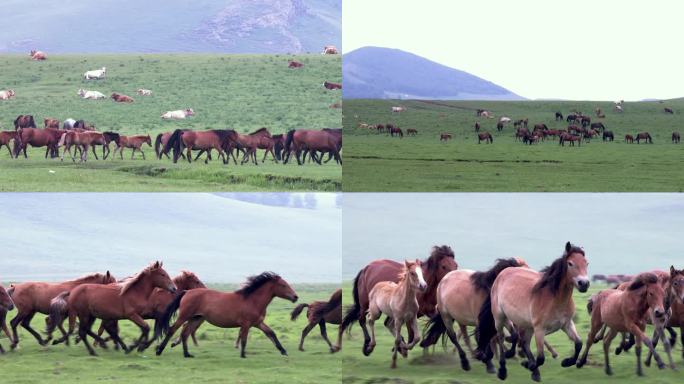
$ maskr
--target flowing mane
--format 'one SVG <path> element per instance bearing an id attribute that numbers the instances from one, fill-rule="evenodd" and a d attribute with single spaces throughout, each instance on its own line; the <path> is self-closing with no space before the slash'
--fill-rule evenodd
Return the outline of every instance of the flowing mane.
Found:
<path id="1" fill-rule="evenodd" d="M 649 284 L 656 284 L 659 280 L 657 275 L 652 273 L 642 273 L 635 277 L 627 289 L 629 291 L 633 291 L 641 288 Z"/>
<path id="2" fill-rule="evenodd" d="M 453 251 L 450 246 L 445 245 L 440 246 L 434 246 L 429 257 L 423 264 L 424 268 L 430 273 L 434 272 L 437 267 L 438 267 L 441 260 L 446 257 L 450 258 L 455 259 Z"/>
<path id="3" fill-rule="evenodd" d="M 320 318 L 324 317 L 327 313 L 336 308 L 342 304 L 342 292 L 340 288 L 334 292 L 329 301 L 321 305 L 316 307 L 313 312 L 313 318 Z"/>
<path id="4" fill-rule="evenodd" d="M 259 134 L 263 132 L 268 133 L 270 134 L 267 128 L 265 127 L 263 127 L 251 133 L 248 134 L 251 135 L 255 135 Z"/>
<path id="5" fill-rule="evenodd" d="M 513 258 L 506 259 L 497 259 L 495 265 L 487 271 L 480 271 L 473 273 L 470 277 L 470 281 L 477 290 L 480 290 L 488 294 L 494 281 L 501 271 L 509 267 L 518 267 L 521 265 L 517 259 Z"/>
<path id="6" fill-rule="evenodd" d="M 532 291 L 535 295 L 545 288 L 548 288 L 551 293 L 555 295 L 559 292 L 561 283 L 563 280 L 567 272 L 567 258 L 574 253 L 578 253 L 585 255 L 584 249 L 567 242 L 565 251 L 562 256 L 554 261 L 551 265 L 546 267 L 539 272 L 543 273 L 541 278 L 533 287 Z"/>
<path id="7" fill-rule="evenodd" d="M 142 277 L 154 270 L 161 267 L 161 263 L 156 262 L 151 264 L 134 276 L 122 282 L 122 287 L 120 295 L 124 294 L 142 279 Z"/>
<path id="8" fill-rule="evenodd" d="M 242 286 L 242 287 L 234 292 L 244 296 L 242 297 L 247 297 L 253 293 L 265 284 L 269 282 L 280 278 L 280 276 L 273 272 L 264 272 L 260 274 L 248 277 L 246 282 Z"/>

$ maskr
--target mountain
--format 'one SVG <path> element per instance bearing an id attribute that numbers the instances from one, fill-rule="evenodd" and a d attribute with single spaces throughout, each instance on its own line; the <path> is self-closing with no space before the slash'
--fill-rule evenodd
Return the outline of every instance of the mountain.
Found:
<path id="1" fill-rule="evenodd" d="M 3 11 L 12 26 L 0 29 L 0 53 L 26 53 L 33 48 L 52 53 L 127 53 L 190 52 L 252 53 L 290 53 L 321 52 L 325 45 L 341 46 L 341 0 L 127 0 L 99 0 L 95 2 L 79 0 L 3 0 Z"/>
<path id="2" fill-rule="evenodd" d="M 395 98 L 457 100 L 523 100 L 524 98 L 502 87 L 466 72 L 451 68 L 410 53 L 395 49 L 375 47 L 364 47 L 345 54 L 343 58 L 343 78 L 344 84 L 343 97 L 348 99 L 357 98 Z"/>

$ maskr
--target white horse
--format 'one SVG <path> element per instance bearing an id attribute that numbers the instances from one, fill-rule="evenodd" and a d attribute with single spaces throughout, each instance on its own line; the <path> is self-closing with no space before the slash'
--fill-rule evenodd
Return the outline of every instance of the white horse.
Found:
<path id="1" fill-rule="evenodd" d="M 617 113 L 618 112 L 622 113 L 624 111 L 622 106 L 620 105 L 615 105 L 614 109 Z"/>
<path id="2" fill-rule="evenodd" d="M 84 77 L 86 80 L 97 79 L 102 79 L 105 77 L 106 71 L 106 67 L 102 67 L 101 69 L 88 71 L 84 73 Z"/>
<path id="3" fill-rule="evenodd" d="M 105 95 L 100 92 L 96 91 L 88 91 L 83 89 L 79 89 L 78 94 L 80 96 L 84 99 L 90 99 L 94 100 L 101 99 L 106 99 Z"/>
<path id="4" fill-rule="evenodd" d="M 393 106 L 392 108 L 392 112 L 396 112 L 397 113 L 405 111 L 406 109 L 405 107 L 401 107 Z"/>
<path id="5" fill-rule="evenodd" d="M 184 119 L 188 116 L 190 116 L 194 115 L 194 112 L 192 108 L 187 108 L 189 109 L 182 110 L 168 111 L 162 114 L 161 117 L 163 119 Z"/>
<path id="6" fill-rule="evenodd" d="M 72 118 L 67 118 L 69 119 L 65 119 L 63 123 L 63 129 L 73 129 L 75 124 L 76 124 L 76 120 Z"/>

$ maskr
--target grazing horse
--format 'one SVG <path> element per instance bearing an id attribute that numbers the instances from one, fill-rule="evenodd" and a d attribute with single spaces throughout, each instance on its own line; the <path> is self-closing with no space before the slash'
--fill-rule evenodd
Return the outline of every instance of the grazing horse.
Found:
<path id="1" fill-rule="evenodd" d="M 10 295 L 6 289 L 0 284 L 0 325 L 2 329 L 11 342 L 13 342 L 13 338 L 10 334 L 5 321 L 7 312 L 14 309 L 14 304 Z M 0 344 L 0 354 L 5 354 L 4 348 Z"/>
<path id="2" fill-rule="evenodd" d="M 586 127 L 590 125 L 591 123 L 591 118 L 588 116 L 580 116 L 580 120 L 582 127 Z"/>
<path id="3" fill-rule="evenodd" d="M 18 133 L 17 131 L 0 131 L 0 148 L 2 148 L 2 146 L 6 146 L 10 155 L 11 158 L 14 158 L 14 155 L 11 150 L 9 144 L 13 139 L 14 141 Z"/>
<path id="4" fill-rule="evenodd" d="M 501 132 L 504 128 L 504 123 L 500 121 L 499 121 L 496 126 L 497 130 L 497 131 Z"/>
<path id="5" fill-rule="evenodd" d="M 416 136 L 418 132 L 417 130 L 412 128 L 408 128 L 407 131 L 407 136 Z"/>
<path id="6" fill-rule="evenodd" d="M 75 150 L 72 155 L 71 150 L 72 145 L 75 145 L 76 147 L 81 149 L 81 153 L 80 162 L 86 162 L 89 148 L 92 148 L 92 151 L 96 159 L 98 159 L 95 149 L 95 145 L 103 145 L 103 159 L 108 151 L 108 143 L 103 133 L 92 131 L 78 132 L 74 130 L 70 130 L 63 133 L 57 146 L 64 146 L 65 148 L 62 152 L 61 162 L 63 161 L 66 153 L 69 152 L 73 162 L 75 162 Z"/>
<path id="7" fill-rule="evenodd" d="M 111 97 L 114 101 L 122 103 L 130 103 L 134 102 L 134 99 L 129 96 L 121 94 L 119 94 L 115 92 L 116 93 L 112 93 Z"/>
<path id="8" fill-rule="evenodd" d="M 370 336 L 366 327 L 366 319 L 365 314 L 369 307 L 369 292 L 378 282 L 385 281 L 398 282 L 403 267 L 402 263 L 391 260 L 383 259 L 373 261 L 364 267 L 355 277 L 353 285 L 353 295 L 354 305 L 346 312 L 338 332 L 338 340 L 334 350 L 339 351 L 341 347 L 343 334 L 356 320 L 360 323 L 364 336 L 363 353 L 367 355 Z M 435 291 L 440 280 L 449 272 L 458 268 L 452 249 L 447 245 L 433 247 L 430 256 L 421 263 L 425 278 L 428 285 L 427 290 L 417 296 L 420 308 L 417 316 L 434 316 L 436 303 Z"/>
<path id="9" fill-rule="evenodd" d="M 493 358 L 494 352 L 490 345 L 491 341 L 495 338 L 499 346 L 499 363 L 498 378 L 503 380 L 507 377 L 506 362 L 506 352 L 504 346 L 504 328 L 509 321 L 514 325 L 527 359 L 522 365 L 532 372 L 532 380 L 541 381 L 539 369 L 544 363 L 544 336 L 562 329 L 575 344 L 574 355 L 563 360 L 561 366 L 566 367 L 574 365 L 582 348 L 582 341 L 577 333 L 573 319 L 575 308 L 572 294 L 575 287 L 581 292 L 586 292 L 590 284 L 587 274 L 587 263 L 584 250 L 567 242 L 562 256 L 540 272 L 535 271 L 528 268 L 512 267 L 504 269 L 495 279 L 488 297 L 483 304 L 478 319 L 478 325 L 476 329 L 478 355 L 485 362 Z M 533 335 L 535 339 L 537 350 L 536 360 L 530 349 L 530 341 Z"/>
<path id="10" fill-rule="evenodd" d="M 51 128 L 58 129 L 60 128 L 60 124 L 59 120 L 50 118 L 45 118 L 44 121 L 44 127 L 47 128 Z"/>
<path id="11" fill-rule="evenodd" d="M 559 141 L 559 145 L 564 146 L 565 146 L 565 142 L 569 142 L 572 147 L 576 142 L 580 147 L 581 145 L 582 137 L 578 135 L 574 135 L 569 133 L 561 133 Z"/>
<path id="12" fill-rule="evenodd" d="M 342 289 L 337 289 L 332 295 L 328 301 L 315 301 L 311 303 L 303 303 L 298 305 L 291 313 L 291 320 L 295 321 L 304 309 L 308 307 L 307 314 L 307 318 L 308 322 L 307 326 L 303 329 L 299 345 L 299 350 L 304 352 L 304 341 L 309 332 L 317 325 L 320 327 L 321 335 L 328 345 L 331 352 L 334 352 L 333 346 L 328 338 L 326 328 L 326 323 L 338 325 L 342 322 Z"/>
<path id="13" fill-rule="evenodd" d="M 204 164 L 207 164 L 210 157 L 210 153 L 212 149 L 217 150 L 223 159 L 224 164 L 228 162 L 223 148 L 232 146 L 228 142 L 237 135 L 234 130 L 218 130 L 194 131 L 177 129 L 172 133 L 162 151 L 162 153 L 167 153 L 173 149 L 173 161 L 175 164 L 182 155 L 183 151 L 187 149 L 186 159 L 190 162 L 192 161 L 192 150 L 203 150 L 209 152 Z"/>
<path id="14" fill-rule="evenodd" d="M 187 339 L 204 321 L 221 328 L 239 328 L 240 356 L 245 359 L 245 348 L 250 327 L 257 327 L 273 342 L 282 355 L 288 355 L 278 340 L 274 331 L 264 323 L 267 307 L 276 296 L 295 303 L 298 299 L 297 294 L 283 278 L 272 272 L 264 272 L 258 275 L 249 277 L 246 283 L 238 290 L 234 292 L 223 292 L 215 290 L 201 288 L 182 292 L 176 296 L 171 304 L 167 308 L 161 321 L 161 329 L 166 336 L 156 350 L 156 355 L 161 355 L 171 337 L 182 325 L 181 340 L 183 345 L 184 357 L 195 357 L 188 352 Z M 172 327 L 169 323 L 173 315 L 178 309 L 179 315 Z"/>
<path id="15" fill-rule="evenodd" d="M 118 149 L 120 155 L 120 159 L 123 160 L 123 156 L 122 154 L 124 148 L 129 148 L 133 149 L 131 156 L 131 160 L 133 160 L 136 150 L 142 154 L 143 160 L 145 160 L 145 155 L 142 149 L 142 145 L 146 143 L 150 147 L 152 146 L 150 134 L 146 135 L 140 135 L 126 136 L 120 135 L 118 141 L 116 142 L 117 146 L 112 153 L 113 159 Z"/>
<path id="16" fill-rule="evenodd" d="M 31 60 L 39 61 L 43 61 L 47 59 L 47 55 L 44 52 L 35 50 L 31 50 L 30 52 Z"/>
<path id="17" fill-rule="evenodd" d="M 421 339 L 419 331 L 417 318 L 419 310 L 419 304 L 416 296 L 420 292 L 424 292 L 427 288 L 427 284 L 424 279 L 420 260 L 416 259 L 415 262 L 405 261 L 398 282 L 384 281 L 378 282 L 369 293 L 369 308 L 366 315 L 366 320 L 370 329 L 371 338 L 368 348 L 368 355 L 372 352 L 376 344 L 375 329 L 375 323 L 384 312 L 391 320 L 387 325 L 394 337 L 394 344 L 391 368 L 396 368 L 397 355 L 400 351 L 405 358 L 408 350 L 413 348 Z M 408 345 L 402 341 L 401 329 L 404 324 L 412 331 L 414 336 Z"/>
<path id="18" fill-rule="evenodd" d="M 626 135 L 625 136 L 625 142 L 628 143 L 633 143 L 634 141 L 634 137 L 632 135 L 628 134 Z"/>
<path id="19" fill-rule="evenodd" d="M 664 111 L 665 113 L 674 114 L 674 112 L 672 108 L 666 107 L 665 106 Z"/>
<path id="20" fill-rule="evenodd" d="M 341 90 L 342 88 L 342 84 L 338 83 L 331 82 L 325 81 L 323 84 L 324 87 L 329 90 Z"/>
<path id="21" fill-rule="evenodd" d="M 401 128 L 392 126 L 392 127 L 389 128 L 389 133 L 391 137 L 398 136 L 401 138 L 403 138 L 403 132 Z"/>
<path id="22" fill-rule="evenodd" d="M 641 140 L 645 140 L 646 143 L 650 143 L 650 144 L 654 143 L 652 141 L 651 135 L 647 132 L 641 132 L 636 135 L 635 139 L 639 145 L 640 141 Z"/>
<path id="23" fill-rule="evenodd" d="M 62 135 L 65 131 L 57 129 L 20 128 L 15 136 L 14 153 L 14 157 L 18 158 L 19 154 L 23 151 L 25 159 L 27 155 L 26 149 L 28 145 L 35 147 L 46 147 L 46 151 L 45 158 L 47 158 L 48 154 L 52 154 L 55 158 L 59 141 Z"/>
<path id="24" fill-rule="evenodd" d="M 447 141 L 452 139 L 452 135 L 448 133 L 441 133 L 440 136 L 440 141 L 442 141 L 447 142 Z"/>
<path id="25" fill-rule="evenodd" d="M 483 141 L 490 144 L 493 143 L 493 139 L 492 135 L 488 132 L 483 132 L 478 134 L 478 144 L 480 144 L 482 140 Z"/>
<path id="26" fill-rule="evenodd" d="M 597 123 L 592 123 L 590 126 L 591 129 L 603 131 L 605 130 L 605 127 L 603 123 L 599 122 Z"/>
<path id="27" fill-rule="evenodd" d="M 116 282 L 115 278 L 107 271 L 105 274 L 95 273 L 77 279 L 59 283 L 33 282 L 27 282 L 15 284 L 11 295 L 17 309 L 17 313 L 10 323 L 13 333 L 13 338 L 12 349 L 16 348 L 19 342 L 17 330 L 19 323 L 36 338 L 40 345 L 46 345 L 47 341 L 43 340 L 39 334 L 30 325 L 31 320 L 36 313 L 50 314 L 50 301 L 62 292 L 69 291 L 82 284 L 108 284 Z"/>
<path id="28" fill-rule="evenodd" d="M 476 122 L 474 128 L 476 132 L 479 132 L 481 127 L 479 123 L 480 122 Z"/>
<path id="29" fill-rule="evenodd" d="M 614 141 L 614 135 L 612 131 L 604 131 L 602 135 L 602 138 L 604 142 L 607 141 Z"/>
<path id="30" fill-rule="evenodd" d="M 562 113 L 560 112 L 555 112 L 555 121 L 563 121 L 564 118 Z"/>
<path id="31" fill-rule="evenodd" d="M 341 147 L 342 135 L 328 130 L 297 129 L 288 131 L 286 136 L 285 145 L 285 150 L 283 164 L 287 164 L 293 150 L 294 150 L 297 161 L 299 165 L 304 165 L 300 159 L 300 155 L 304 150 L 313 151 L 319 151 L 325 153 L 331 153 L 338 163 L 342 165 L 342 160 L 339 153 Z M 317 164 L 321 164 L 319 159 Z"/>
<path id="32" fill-rule="evenodd" d="M 522 139 L 530 134 L 529 130 L 526 128 L 519 128 L 516 130 L 515 139 L 517 141 L 521 139 Z"/>
<path id="33" fill-rule="evenodd" d="M 673 132 L 671 137 L 672 143 L 679 143 L 680 141 L 680 133 L 678 132 Z"/>
<path id="34" fill-rule="evenodd" d="M 598 331 L 605 325 L 611 328 L 603 341 L 605 361 L 605 372 L 608 376 L 613 374 L 609 361 L 609 354 L 610 344 L 618 332 L 629 332 L 636 336 L 637 375 L 643 376 L 641 361 L 641 344 L 645 343 L 650 352 L 654 355 L 660 369 L 664 368 L 664 364 L 655 350 L 652 342 L 645 334 L 645 318 L 649 312 L 654 318 L 663 318 L 666 314 L 664 301 L 665 293 L 659 282 L 658 276 L 652 273 L 645 273 L 637 276 L 626 290 L 609 289 L 601 291 L 590 298 L 587 308 L 591 316 L 591 328 L 588 335 L 586 347 L 582 356 L 576 364 L 578 368 L 586 364 L 588 352 Z"/>
<path id="35" fill-rule="evenodd" d="M 293 60 L 289 60 L 288 63 L 288 68 L 301 68 L 305 65 L 303 63 Z"/>
<path id="36" fill-rule="evenodd" d="M 20 128 L 37 128 L 34 119 L 32 115 L 19 115 L 14 121 L 14 125 L 16 131 Z"/>
<path id="37" fill-rule="evenodd" d="M 436 291 L 437 308 L 438 313 L 431 318 L 426 327 L 421 347 L 426 348 L 437 343 L 438 339 L 446 333 L 459 352 L 461 365 L 464 370 L 469 370 L 469 362 L 465 353 L 459 345 L 457 336 L 453 326 L 454 321 L 459 324 L 460 333 L 472 355 L 473 352 L 469 335 L 467 331 L 467 326 L 477 326 L 479 313 L 495 279 L 502 270 L 511 267 L 529 267 L 524 260 L 517 258 L 497 259 L 495 265 L 486 272 L 476 272 L 469 270 L 457 270 L 450 272 L 440 281 Z M 486 361 L 488 373 L 496 372 L 490 361 Z M 508 352 L 515 352 L 515 346 Z"/>

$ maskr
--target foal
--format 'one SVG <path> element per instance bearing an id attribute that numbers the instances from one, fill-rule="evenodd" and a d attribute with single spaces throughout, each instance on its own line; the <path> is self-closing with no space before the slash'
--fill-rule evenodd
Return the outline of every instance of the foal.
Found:
<path id="1" fill-rule="evenodd" d="M 10 311 L 14 308 L 14 304 L 9 294 L 1 284 L 0 286 L 0 324 L 2 327 L 2 329 L 10 340 L 11 343 L 13 340 L 10 334 L 5 321 L 6 315 L 8 311 Z M 0 354 L 4 354 L 4 349 L 0 343 Z"/>
<path id="2" fill-rule="evenodd" d="M 315 301 L 311 303 L 306 303 L 300 304 L 291 312 L 291 320 L 295 321 L 305 307 L 308 307 L 307 316 L 308 323 L 302 332 L 299 348 L 300 351 L 304 351 L 303 346 L 305 338 L 312 329 L 317 325 L 320 327 L 321 335 L 330 347 L 330 353 L 336 352 L 327 336 L 326 323 L 338 325 L 341 323 L 342 315 L 342 290 L 338 289 L 333 294 L 328 301 Z"/>
<path id="3" fill-rule="evenodd" d="M 420 260 L 416 259 L 415 262 L 406 261 L 398 283 L 386 281 L 377 283 L 369 293 L 369 308 L 366 316 L 371 332 L 371 339 L 368 350 L 372 351 L 376 344 L 374 323 L 384 312 L 391 320 L 386 327 L 393 325 L 392 333 L 395 338 L 395 343 L 393 351 L 391 368 L 396 368 L 397 353 L 401 351 L 402 355 L 406 357 L 407 351 L 413 348 L 421 339 L 417 322 L 417 317 L 419 306 L 416 296 L 417 292 L 426 290 L 428 284 L 424 281 Z M 415 336 L 407 346 L 402 342 L 401 327 L 405 323 Z"/>
<path id="4" fill-rule="evenodd" d="M 132 148 L 133 150 L 131 154 L 131 160 L 132 160 L 137 149 L 142 155 L 144 161 L 146 156 L 142 150 L 142 145 L 146 143 L 150 147 L 152 146 L 151 139 L 150 135 L 143 135 L 125 136 L 121 135 L 118 140 L 117 145 L 112 154 L 113 159 L 118 149 L 120 155 L 120 159 L 123 160 L 123 156 L 122 153 L 124 148 Z"/>

